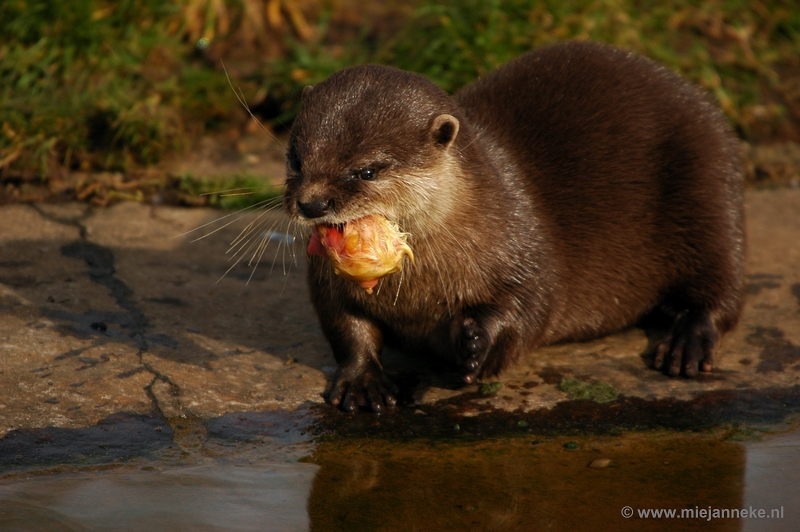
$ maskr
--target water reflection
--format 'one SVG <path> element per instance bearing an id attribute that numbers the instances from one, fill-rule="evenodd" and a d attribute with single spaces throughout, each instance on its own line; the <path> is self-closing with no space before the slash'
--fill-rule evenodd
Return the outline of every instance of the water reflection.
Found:
<path id="1" fill-rule="evenodd" d="M 149 531 L 290 531 L 307 530 L 309 526 L 306 505 L 309 490 L 318 466 L 295 463 L 291 464 L 275 464 L 265 467 L 241 467 L 219 464 L 162 471 L 155 470 L 111 471 L 18 480 L 0 487 L 0 529 L 27 531 L 92 530 Z"/>
<path id="2" fill-rule="evenodd" d="M 518 438 L 510 440 L 461 444 L 419 443 L 396 445 L 374 440 L 324 446 L 316 452 L 322 466 L 314 481 L 309 506 L 313 531 L 366 530 L 376 531 L 425 530 L 515 531 L 522 530 L 675 530 L 675 520 L 639 518 L 639 509 L 739 508 L 742 502 L 742 480 L 744 473 L 744 448 L 739 444 L 725 443 L 706 437 L 639 434 L 620 438 L 594 438 L 572 442 L 562 438 L 542 441 Z M 739 520 L 710 521 L 695 518 L 681 520 L 680 529 L 740 530 Z M 602 457 L 611 461 L 607 467 L 593 468 L 588 465 Z M 622 511 L 629 506 L 635 514 L 625 517 Z"/>
<path id="3" fill-rule="evenodd" d="M 490 440 L 389 442 L 381 439 L 350 438 L 318 444 L 314 457 L 319 466 L 303 463 L 225 462 L 225 458 L 197 467 L 100 471 L 5 480 L 0 485 L 0 530 L 115 531 L 288 531 L 315 530 L 423 531 L 612 530 L 795 531 L 800 518 L 800 431 L 754 443 L 721 442 L 721 434 L 632 433 L 624 436 L 495 438 Z M 782 518 L 706 518 L 708 509 L 783 509 Z M 687 512 L 675 517 L 643 517 L 642 512 L 663 509 Z M 624 515 L 629 506 L 633 515 Z"/>

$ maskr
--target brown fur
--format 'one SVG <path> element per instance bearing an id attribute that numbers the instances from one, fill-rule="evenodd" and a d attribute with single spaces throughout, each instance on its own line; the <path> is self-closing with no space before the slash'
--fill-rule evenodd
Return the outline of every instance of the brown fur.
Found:
<path id="1" fill-rule="evenodd" d="M 586 339 L 621 329 L 658 307 L 676 316 L 671 336 L 659 345 L 655 365 L 671 375 L 710 371 L 717 338 L 736 324 L 741 309 L 743 265 L 742 179 L 737 142 L 721 114 L 701 93 L 674 74 L 641 56 L 604 45 L 573 42 L 538 49 L 513 61 L 450 97 L 424 77 L 387 67 L 367 65 L 342 70 L 307 92 L 291 132 L 285 209 L 306 224 L 339 223 L 376 213 L 396 222 L 409 236 L 416 263 L 382 280 L 375 295 L 335 275 L 326 260 L 310 256 L 309 279 L 313 303 L 340 367 L 328 399 L 348 411 L 364 403 L 376 410 L 394 402 L 393 387 L 383 374 L 379 355 L 385 342 L 446 357 L 461 366 L 467 381 L 497 373 L 541 344 Z M 355 172 L 365 168 L 375 169 L 374 175 Z"/>

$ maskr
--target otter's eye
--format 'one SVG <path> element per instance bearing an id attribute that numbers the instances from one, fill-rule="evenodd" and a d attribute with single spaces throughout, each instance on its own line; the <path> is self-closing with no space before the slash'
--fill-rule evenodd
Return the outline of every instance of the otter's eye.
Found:
<path id="1" fill-rule="evenodd" d="M 360 168 L 351 170 L 343 179 L 346 181 L 360 180 L 365 181 L 371 181 L 376 179 L 378 172 L 389 165 L 376 164 L 369 167 Z"/>
<path id="2" fill-rule="evenodd" d="M 362 180 L 369 181 L 373 180 L 376 176 L 376 171 L 371 168 L 365 168 L 357 171 L 355 173 L 358 178 Z"/>

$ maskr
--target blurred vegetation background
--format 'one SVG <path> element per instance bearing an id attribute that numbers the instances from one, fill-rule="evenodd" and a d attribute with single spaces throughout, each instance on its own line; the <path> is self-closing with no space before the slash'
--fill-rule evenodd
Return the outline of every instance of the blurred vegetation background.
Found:
<path id="1" fill-rule="evenodd" d="M 751 182 L 796 185 L 800 164 L 800 10 L 795 0 L 475 0 L 382 2 L 361 0 L 5 0 L 0 3 L 0 202 L 81 199 L 103 205 L 121 199 L 232 205 L 214 191 L 281 182 L 282 135 L 296 112 L 302 87 L 322 80 L 336 70 L 355 63 L 376 62 L 420 72 L 451 92 L 532 47 L 568 39 L 588 39 L 615 44 L 644 54 L 667 65 L 714 95 L 741 137 Z M 216 165 L 207 155 L 214 152 L 224 161 L 226 148 L 244 163 Z M 237 92 L 268 131 L 259 130 L 237 98 Z M 254 164 L 266 157 L 273 166 Z"/>

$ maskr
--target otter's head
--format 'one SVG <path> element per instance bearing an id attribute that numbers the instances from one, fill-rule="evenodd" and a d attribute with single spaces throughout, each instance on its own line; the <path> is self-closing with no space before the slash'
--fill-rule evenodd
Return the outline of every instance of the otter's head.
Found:
<path id="1" fill-rule="evenodd" d="M 447 94 L 424 77 L 389 67 L 367 65 L 348 68 L 338 72 L 316 86 L 306 88 L 300 110 L 291 130 L 287 156 L 287 175 L 284 207 L 294 219 L 310 225 L 341 225 L 366 216 L 378 214 L 399 224 L 403 230 L 419 235 L 443 224 L 458 197 L 458 147 L 464 136 L 457 105 Z"/>

